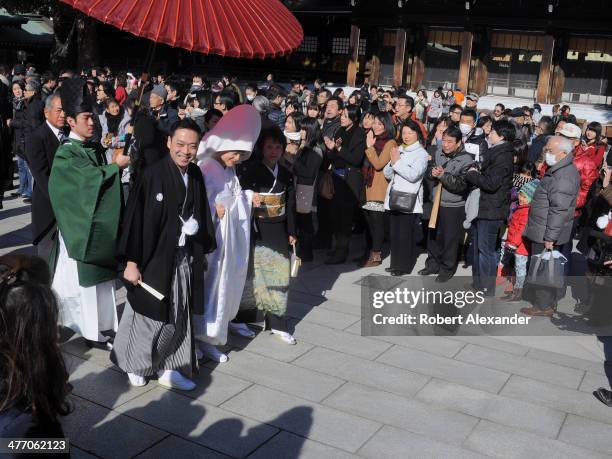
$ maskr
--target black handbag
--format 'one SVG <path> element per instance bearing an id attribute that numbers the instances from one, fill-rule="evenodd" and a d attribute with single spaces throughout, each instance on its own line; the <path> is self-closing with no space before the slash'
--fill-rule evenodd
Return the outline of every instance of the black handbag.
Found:
<path id="1" fill-rule="evenodd" d="M 412 193 L 400 191 L 393 188 L 391 188 L 389 196 L 389 209 L 392 211 L 397 211 L 405 213 L 412 213 L 416 204 L 416 201 L 418 197 L 418 193 Z"/>

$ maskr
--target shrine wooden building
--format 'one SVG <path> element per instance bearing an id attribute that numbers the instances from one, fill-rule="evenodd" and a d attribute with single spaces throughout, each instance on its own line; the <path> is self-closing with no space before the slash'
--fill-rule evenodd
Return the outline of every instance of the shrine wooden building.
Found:
<path id="1" fill-rule="evenodd" d="M 335 81 L 345 80 L 349 86 L 359 85 L 367 77 L 371 82 L 388 85 L 433 89 L 441 86 L 471 92 L 531 98 L 541 103 L 562 102 L 612 104 L 612 2 L 604 0 L 290 0 L 285 2 L 303 24 L 305 37 L 302 47 L 288 59 L 289 69 Z"/>

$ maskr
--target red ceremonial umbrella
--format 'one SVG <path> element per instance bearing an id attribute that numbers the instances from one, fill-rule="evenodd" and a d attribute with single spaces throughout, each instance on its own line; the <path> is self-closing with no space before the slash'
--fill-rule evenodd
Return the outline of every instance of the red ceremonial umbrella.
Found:
<path id="1" fill-rule="evenodd" d="M 233 57 L 252 58 L 278 57 L 295 50 L 303 41 L 303 30 L 298 21 L 279 0 L 60 0 L 89 16 L 137 36 L 147 38 L 155 42 L 202 53 Z"/>

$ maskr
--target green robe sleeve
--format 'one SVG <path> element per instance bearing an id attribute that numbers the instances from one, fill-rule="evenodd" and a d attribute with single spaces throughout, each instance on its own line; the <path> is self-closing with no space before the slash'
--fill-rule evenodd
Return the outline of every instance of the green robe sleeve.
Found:
<path id="1" fill-rule="evenodd" d="M 49 181 L 49 195 L 59 230 L 64 241 L 69 256 L 77 261 L 79 274 L 79 282 L 81 286 L 90 286 L 116 277 L 116 245 L 121 209 L 121 193 L 120 170 L 116 164 L 105 165 L 99 151 L 93 146 L 73 141 L 60 146 L 55 156 Z"/>

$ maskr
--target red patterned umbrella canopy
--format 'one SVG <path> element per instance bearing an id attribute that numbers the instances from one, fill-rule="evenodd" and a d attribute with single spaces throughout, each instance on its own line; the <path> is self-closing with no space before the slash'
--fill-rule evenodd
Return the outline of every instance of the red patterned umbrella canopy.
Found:
<path id="1" fill-rule="evenodd" d="M 207 54 L 216 54 L 229 57 L 256 58 L 277 57 L 289 53 L 297 48 L 303 40 L 303 29 L 297 20 L 279 0 L 60 0 L 89 16 L 137 36 L 147 38 L 155 42 Z"/>

